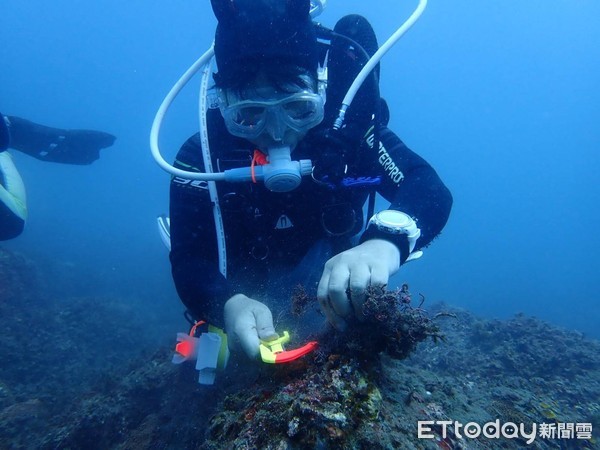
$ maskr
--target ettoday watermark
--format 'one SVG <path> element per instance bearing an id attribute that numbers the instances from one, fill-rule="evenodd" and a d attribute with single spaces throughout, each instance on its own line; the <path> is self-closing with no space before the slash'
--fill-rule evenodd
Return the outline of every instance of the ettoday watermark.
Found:
<path id="1" fill-rule="evenodd" d="M 450 438 L 457 439 L 477 439 L 483 437 L 490 439 L 524 439 L 528 445 L 534 442 L 536 438 L 545 439 L 583 439 L 588 440 L 592 438 L 592 423 L 534 423 L 526 425 L 522 423 L 504 422 L 497 420 L 483 424 L 475 422 L 469 422 L 465 424 L 458 421 L 446 420 L 438 420 L 418 421 L 418 439 Z"/>

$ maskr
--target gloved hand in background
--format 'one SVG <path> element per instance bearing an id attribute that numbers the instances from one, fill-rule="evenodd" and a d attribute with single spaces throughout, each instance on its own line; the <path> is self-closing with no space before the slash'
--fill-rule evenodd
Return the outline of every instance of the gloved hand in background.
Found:
<path id="1" fill-rule="evenodd" d="M 330 323 L 338 330 L 343 331 L 347 328 L 349 319 L 355 317 L 360 320 L 362 319 L 362 309 L 366 296 L 366 290 L 368 286 L 386 286 L 390 277 L 400 268 L 400 251 L 393 243 L 380 239 L 372 239 L 332 257 L 325 265 L 324 271 L 318 286 L 317 296 L 322 310 Z"/>
<path id="2" fill-rule="evenodd" d="M 101 149 L 114 145 L 116 137 L 111 134 L 102 131 L 79 129 L 62 129 L 49 127 L 16 116 L 7 116 L 11 139 L 10 147 L 40 160 L 45 161 L 77 165 L 89 165 L 99 158 Z"/>
<path id="3" fill-rule="evenodd" d="M 225 327 L 228 338 L 230 350 L 235 351 L 241 348 L 249 358 L 254 359 L 258 358 L 260 340 L 270 340 L 278 338 L 278 336 L 274 329 L 272 314 L 268 307 L 262 303 L 246 296 L 242 294 L 236 294 L 227 301 L 224 307 L 224 315 Z"/>

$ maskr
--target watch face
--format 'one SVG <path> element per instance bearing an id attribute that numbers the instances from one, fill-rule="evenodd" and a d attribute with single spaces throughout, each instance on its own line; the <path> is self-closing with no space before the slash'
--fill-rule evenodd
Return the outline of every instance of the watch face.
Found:
<path id="1" fill-rule="evenodd" d="M 413 252 L 417 240 L 420 236 L 421 232 L 416 223 L 409 215 L 399 211 L 393 210 L 384 210 L 374 215 L 370 221 L 370 225 L 385 233 L 388 233 L 392 238 L 392 242 L 396 244 L 400 250 L 404 242 L 407 244 L 407 255 Z"/>
<path id="2" fill-rule="evenodd" d="M 414 223 L 411 217 L 406 214 L 399 211 L 391 210 L 385 210 L 380 212 L 376 215 L 377 219 L 382 225 L 398 229 L 408 227 Z"/>

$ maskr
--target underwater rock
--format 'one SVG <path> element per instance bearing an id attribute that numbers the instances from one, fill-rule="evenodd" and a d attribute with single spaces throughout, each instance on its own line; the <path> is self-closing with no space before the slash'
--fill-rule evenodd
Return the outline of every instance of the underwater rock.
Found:
<path id="1" fill-rule="evenodd" d="M 383 399 L 378 383 L 379 374 L 379 358 L 382 352 L 395 359 L 403 359 L 416 349 L 418 343 L 430 337 L 441 338 L 440 329 L 420 307 L 414 308 L 410 303 L 407 287 L 394 291 L 388 291 L 382 288 L 370 288 L 367 293 L 363 321 L 352 324 L 349 332 L 341 333 L 331 329 L 318 337 L 320 347 L 316 353 L 306 357 L 287 370 L 286 378 L 268 377 L 252 387 L 250 397 L 245 390 L 228 396 L 222 403 L 221 411 L 211 419 L 205 449 L 214 450 L 223 448 L 298 449 L 331 448 L 393 448 L 395 444 L 380 436 L 380 417 Z M 297 290 L 292 304 L 295 311 L 301 311 L 310 300 Z"/>
<path id="2" fill-rule="evenodd" d="M 578 342 L 575 333 L 564 332 L 535 319 L 528 329 L 518 329 L 522 324 L 520 317 L 510 321 L 486 321 L 459 310 L 452 310 L 453 319 L 436 321 L 446 339 L 443 343 L 424 342 L 406 359 L 396 359 L 381 352 L 378 359 L 363 359 L 340 353 L 317 353 L 286 365 L 262 365 L 250 376 L 247 363 L 240 371 L 233 365 L 212 388 L 198 385 L 197 374 L 192 365 L 174 365 L 170 363 L 171 349 L 163 349 L 146 360 L 133 360 L 130 368 L 110 373 L 76 401 L 65 406 L 63 413 L 53 417 L 47 429 L 30 448 L 143 449 L 171 448 L 238 449 L 465 449 L 513 448 L 526 446 L 522 441 L 471 439 L 459 438 L 451 428 L 444 438 L 441 427 L 433 427 L 433 439 L 418 439 L 417 428 L 418 420 L 457 420 L 463 423 L 518 420 L 527 423 L 592 423 L 595 432 L 600 425 L 600 371 L 596 368 L 600 357 L 600 343 L 582 338 Z M 488 323 L 500 350 L 509 351 L 520 340 L 532 341 L 550 332 L 559 344 L 573 345 L 564 355 L 578 375 L 573 379 L 561 375 L 530 379 L 520 375 L 529 373 L 526 367 L 515 373 L 505 369 L 496 376 L 489 376 L 489 362 L 493 358 L 485 342 L 472 342 L 475 322 Z M 599 448 L 593 440 L 536 440 L 534 448 Z M 529 354 L 533 365 L 544 353 L 541 348 Z M 17 430 L 10 442 L 26 442 L 27 438 Z M 590 361 L 579 361 L 572 358 L 583 351 Z M 432 308 L 433 317 L 449 307 Z"/>
<path id="3" fill-rule="evenodd" d="M 44 432 L 47 422 L 48 412 L 41 401 L 38 398 L 14 403 L 0 410 L 0 448 L 29 448 L 33 444 L 30 440 L 32 435 Z"/>
<path id="4" fill-rule="evenodd" d="M 17 302 L 21 304 L 37 294 L 37 287 L 38 281 L 37 272 L 32 262 L 25 258 L 24 256 L 0 247 L 0 313 L 7 304 Z"/>
<path id="5" fill-rule="evenodd" d="M 152 355 L 129 354 L 131 348 L 138 348 L 152 322 L 134 323 L 135 312 L 121 306 L 118 299 L 70 298 L 58 301 L 29 294 L 33 302 L 25 306 L 12 302 L 0 304 L 2 329 L 0 359 L 0 448 L 39 449 L 75 448 L 96 449 L 156 449 L 167 448 L 242 449 L 477 449 L 526 447 L 523 440 L 463 439 L 451 427 L 445 437 L 440 426 L 434 426 L 432 439 L 418 439 L 417 426 L 419 420 L 448 420 L 483 423 L 494 420 L 552 424 L 577 423 L 592 424 L 594 439 L 600 426 L 600 342 L 523 315 L 506 321 L 478 319 L 468 312 L 435 305 L 427 311 L 411 302 L 409 292 L 374 291 L 367 303 L 365 320 L 350 327 L 350 333 L 336 333 L 331 330 L 318 337 L 320 348 L 291 364 L 254 364 L 232 360 L 226 372 L 219 374 L 215 387 L 199 386 L 193 364 L 172 365 L 172 349 L 161 346 Z M 538 439 L 531 448 L 599 448 L 593 439 Z M 315 299 L 299 296 L 296 312 L 300 312 Z M 87 314 L 93 304 L 94 315 Z"/>
<path id="6" fill-rule="evenodd" d="M 296 449 L 331 448 L 351 448 L 362 439 L 361 428 L 370 426 L 377 421 L 382 403 L 382 395 L 369 373 L 361 368 L 357 361 L 340 355 L 332 355 L 324 363 L 301 367 L 297 371 L 288 373 L 285 381 L 276 376 L 268 377 L 252 387 L 250 397 L 246 390 L 230 395 L 223 401 L 221 411 L 210 420 L 208 439 L 203 448 L 213 450 L 225 448 Z"/>

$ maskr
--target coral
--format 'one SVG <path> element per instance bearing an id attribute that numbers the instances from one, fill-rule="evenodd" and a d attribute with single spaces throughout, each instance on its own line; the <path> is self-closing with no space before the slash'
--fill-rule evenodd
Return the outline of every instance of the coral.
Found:
<path id="1" fill-rule="evenodd" d="M 316 448 L 341 448 L 354 445 L 360 433 L 356 432 L 365 424 L 377 420 L 382 404 L 382 396 L 377 386 L 359 366 L 355 360 L 337 355 L 329 357 L 325 363 L 306 367 L 283 383 L 276 378 L 272 378 L 251 390 L 255 393 L 249 397 L 245 391 L 232 394 L 225 399 L 219 413 L 211 419 L 206 449 L 218 449 L 227 447 L 272 449 L 279 448 L 309 449 Z"/>
<path id="2" fill-rule="evenodd" d="M 383 352 L 394 358 L 403 359 L 416 349 L 417 344 L 431 336 L 440 337 L 439 328 L 420 307 L 416 309 L 410 305 L 410 294 L 406 285 L 402 290 L 388 291 L 382 288 L 370 288 L 367 293 L 363 321 L 352 324 L 350 332 L 341 334 L 331 329 L 319 337 L 320 351 L 300 363 L 292 378 L 283 383 L 277 377 L 252 388 L 253 395 L 249 397 L 245 391 L 230 395 L 223 403 L 219 413 L 211 420 L 206 448 L 210 450 L 227 447 L 272 449 L 279 448 L 301 449 L 324 448 L 382 448 L 382 438 L 370 432 L 378 421 L 384 400 L 377 382 L 379 355 Z M 292 303 L 293 311 L 301 311 L 311 302 L 303 289 L 296 289 Z"/>
<path id="3" fill-rule="evenodd" d="M 401 359 L 405 358 L 416 349 L 417 344 L 430 337 L 437 341 L 443 337 L 438 326 L 434 320 L 430 318 L 424 310 L 419 307 L 415 308 L 409 303 L 410 295 L 406 287 L 389 292 L 385 288 L 371 287 L 367 291 L 366 300 L 363 307 L 363 320 L 353 323 L 348 333 L 339 334 L 332 330 L 324 337 L 319 340 L 327 343 L 325 351 L 351 355 L 367 360 L 376 359 L 381 352 L 385 352 L 394 358 Z"/>

